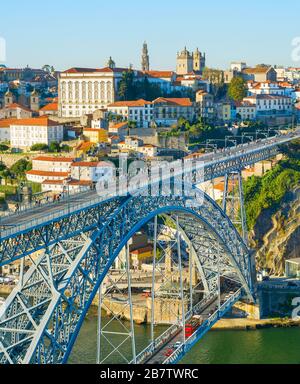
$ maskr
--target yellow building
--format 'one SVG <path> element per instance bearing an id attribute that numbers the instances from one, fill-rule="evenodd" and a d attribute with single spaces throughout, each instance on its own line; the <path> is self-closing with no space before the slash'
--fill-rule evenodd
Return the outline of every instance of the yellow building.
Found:
<path id="1" fill-rule="evenodd" d="M 108 141 L 108 131 L 104 129 L 99 128 L 85 128 L 83 131 L 83 135 L 92 143 L 107 143 Z"/>
<path id="2" fill-rule="evenodd" d="M 140 248 L 130 252 L 131 263 L 133 267 L 137 269 L 138 268 L 144 263 L 148 261 L 151 261 L 153 257 L 153 249 L 152 245 L 148 245 L 148 246 Z"/>

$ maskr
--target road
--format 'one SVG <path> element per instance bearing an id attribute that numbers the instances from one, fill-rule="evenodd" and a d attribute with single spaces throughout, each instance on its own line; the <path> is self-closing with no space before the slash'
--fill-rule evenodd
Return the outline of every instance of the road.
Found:
<path id="1" fill-rule="evenodd" d="M 173 349 L 174 351 L 173 345 L 177 342 L 183 342 L 184 335 L 184 331 L 182 329 L 181 331 L 173 337 L 158 351 L 149 359 L 144 363 L 149 364 L 162 364 L 167 358 L 166 354 L 168 350 Z M 217 298 L 212 302 L 201 312 L 201 316 L 202 316 L 204 321 L 208 319 L 218 308 L 218 298 Z M 228 293 L 225 293 L 221 295 L 221 303 L 225 302 L 225 297 Z"/>
<path id="2" fill-rule="evenodd" d="M 33 227 L 35 222 L 37 220 L 38 220 L 43 222 L 52 215 L 55 216 L 60 216 L 61 212 L 73 211 L 79 208 L 84 204 L 88 206 L 92 204 L 92 202 L 99 202 L 105 200 L 105 198 L 98 196 L 95 189 L 72 196 L 66 197 L 59 202 L 45 204 L 40 206 L 27 208 L 21 206 L 19 212 L 5 216 L 0 217 L 0 234 L 5 235 L 5 231 L 16 226 L 24 225 L 29 226 L 31 221 Z M 213 162 L 225 160 L 232 156 L 239 156 L 239 155 L 252 152 L 261 148 L 270 147 L 286 143 L 292 140 L 300 137 L 300 127 L 295 130 L 285 135 L 277 136 L 255 142 L 252 142 L 239 146 L 221 150 L 201 156 L 202 166 L 208 165 Z"/>

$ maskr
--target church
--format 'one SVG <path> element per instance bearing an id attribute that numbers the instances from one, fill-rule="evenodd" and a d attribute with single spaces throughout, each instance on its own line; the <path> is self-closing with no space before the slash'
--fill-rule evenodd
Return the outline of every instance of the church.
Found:
<path id="1" fill-rule="evenodd" d="M 185 47 L 183 51 L 177 54 L 177 62 L 176 71 L 177 75 L 185 75 L 193 72 L 197 73 L 202 74 L 203 70 L 204 69 L 206 64 L 206 60 L 205 53 L 201 53 L 198 48 L 197 48 L 195 52 L 189 52 Z"/>

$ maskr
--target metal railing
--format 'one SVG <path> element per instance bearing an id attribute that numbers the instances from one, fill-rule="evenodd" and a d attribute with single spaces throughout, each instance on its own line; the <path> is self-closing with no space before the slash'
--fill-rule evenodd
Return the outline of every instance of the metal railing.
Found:
<path id="1" fill-rule="evenodd" d="M 112 196 L 108 195 L 98 196 L 96 198 L 80 204 L 74 204 L 74 202 L 66 208 L 53 213 L 46 213 L 47 219 L 44 216 L 36 219 L 29 219 L 26 223 L 18 225 L 13 224 L 13 226 L 9 225 L 10 229 L 5 223 L 1 225 L 3 228 L 1 232 L 1 237 L 7 237 L 16 233 L 58 218 L 92 206 L 110 199 Z M 224 156 L 224 153 L 218 153 L 207 162 L 201 162 L 193 171 L 199 170 L 203 168 L 216 165 L 219 161 L 229 161 L 234 160 L 247 154 L 251 154 L 256 153 L 267 147 L 274 147 L 288 142 L 293 139 L 300 137 L 300 132 L 297 133 L 284 135 L 280 141 L 275 136 L 271 139 L 265 139 L 260 142 L 261 146 L 257 148 L 257 143 L 250 144 L 250 147 L 255 147 L 251 150 L 244 150 L 236 151 L 242 147 L 237 146 L 234 153 L 230 150 L 227 156 Z M 8 213 L 8 216 L 15 216 L 17 220 L 18 214 L 32 210 L 34 213 L 34 208 L 28 208 L 16 213 Z M 84 198 L 85 195 L 88 195 L 88 192 L 80 192 L 73 195 Z M 67 195 L 59 202 L 69 202 L 69 196 Z M 175 178 L 182 174 L 182 171 L 173 174 Z M 136 188 L 140 189 L 145 184 L 141 184 Z M 206 156 L 204 155 L 201 159 L 205 160 Z M 49 203 L 55 205 L 59 203 Z M 134 194 L 134 191 L 130 192 Z"/>
<path id="2" fill-rule="evenodd" d="M 183 344 L 173 352 L 171 356 L 166 359 L 162 364 L 174 364 L 178 362 L 192 347 L 205 333 L 209 331 L 214 324 L 229 310 L 236 301 L 238 301 L 242 294 L 242 287 L 233 295 L 216 311 L 206 320 L 203 323 L 196 331 L 193 335 L 192 335 L 186 340 L 185 344 Z"/>

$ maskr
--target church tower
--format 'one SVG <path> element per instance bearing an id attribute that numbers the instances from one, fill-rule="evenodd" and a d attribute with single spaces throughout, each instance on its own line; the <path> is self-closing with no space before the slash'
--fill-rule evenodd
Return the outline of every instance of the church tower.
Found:
<path id="1" fill-rule="evenodd" d="M 185 75 L 193 71 L 193 56 L 185 47 L 183 51 L 182 52 L 177 54 L 177 67 L 176 71 L 177 75 Z"/>
<path id="2" fill-rule="evenodd" d="M 205 68 L 206 63 L 205 62 L 205 54 L 203 54 L 199 51 L 198 47 L 195 52 L 193 54 L 193 70 L 196 72 L 200 72 L 202 73 L 204 68 Z"/>
<path id="3" fill-rule="evenodd" d="M 148 49 L 147 44 L 145 41 L 143 45 L 142 56 L 142 71 L 144 72 L 149 71 L 150 67 L 150 63 Z"/>
<path id="4" fill-rule="evenodd" d="M 38 112 L 40 108 L 40 99 L 38 94 L 35 89 L 31 94 L 30 97 L 30 109 L 35 112 Z"/>
<path id="5" fill-rule="evenodd" d="M 5 94 L 4 99 L 4 106 L 7 107 L 8 105 L 13 104 L 13 95 L 11 91 L 10 93 L 9 89 Z"/>

